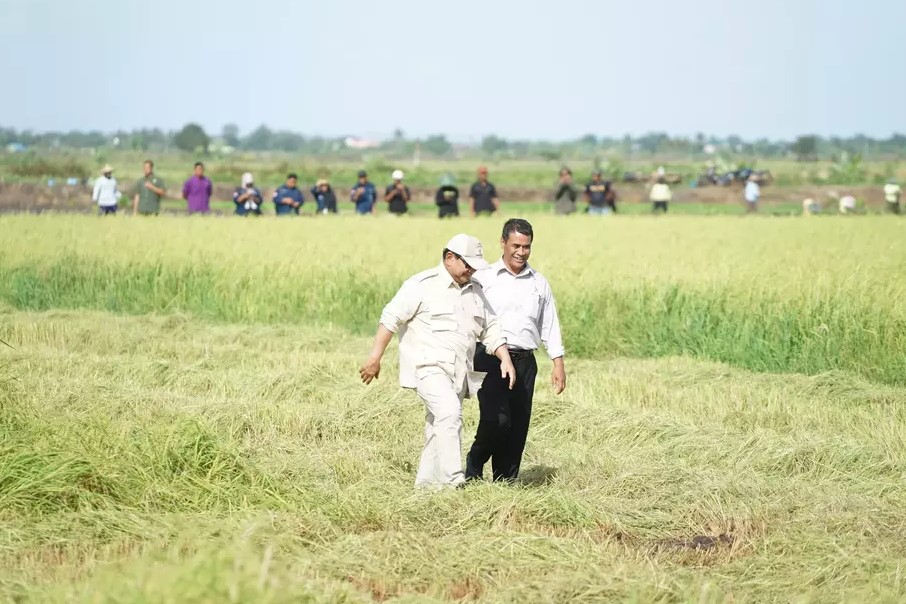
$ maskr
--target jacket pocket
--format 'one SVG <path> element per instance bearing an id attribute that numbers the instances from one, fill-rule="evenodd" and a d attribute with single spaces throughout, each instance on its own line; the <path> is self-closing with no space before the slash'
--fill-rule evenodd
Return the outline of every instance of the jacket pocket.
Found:
<path id="1" fill-rule="evenodd" d="M 435 332 L 448 331 L 455 331 L 459 328 L 454 309 L 452 305 L 437 304 L 430 309 L 430 322 L 431 330 Z"/>

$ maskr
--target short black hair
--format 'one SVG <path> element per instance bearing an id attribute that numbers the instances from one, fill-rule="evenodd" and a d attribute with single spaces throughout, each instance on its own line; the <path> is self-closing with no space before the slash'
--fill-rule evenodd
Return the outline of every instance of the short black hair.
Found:
<path id="1" fill-rule="evenodd" d="M 292 179 L 298 179 L 298 177 L 296 173 L 292 173 L 292 172 L 287 175 L 287 180 Z"/>
<path id="2" fill-rule="evenodd" d="M 507 242 L 509 235 L 515 232 L 530 237 L 533 241 L 533 230 L 531 224 L 526 220 L 518 218 L 511 218 L 506 221 L 503 227 L 502 234 L 502 239 Z"/>
<path id="3" fill-rule="evenodd" d="M 195 161 L 194 167 L 204 167 L 204 165 L 201 161 L 197 161 L 196 163 Z"/>

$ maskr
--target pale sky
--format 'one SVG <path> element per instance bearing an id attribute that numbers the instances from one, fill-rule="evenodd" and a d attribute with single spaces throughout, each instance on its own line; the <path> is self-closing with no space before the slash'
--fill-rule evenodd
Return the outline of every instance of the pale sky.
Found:
<path id="1" fill-rule="evenodd" d="M 398 126 L 412 137 L 444 132 L 456 140 L 474 140 L 491 133 L 514 138 L 571 139 L 587 133 L 610 136 L 657 131 L 790 139 L 800 133 L 886 136 L 906 129 L 906 0 L 688 0 L 460 0 L 451 3 L 432 0 L 258 0 L 240 3 L 233 0 L 0 0 L 0 64 L 4 78 L 0 102 L 0 126 L 41 130 L 162 128 L 175 129 L 189 121 L 199 122 L 212 134 L 231 121 L 247 132 L 261 123 L 306 134 L 387 136 Z"/>

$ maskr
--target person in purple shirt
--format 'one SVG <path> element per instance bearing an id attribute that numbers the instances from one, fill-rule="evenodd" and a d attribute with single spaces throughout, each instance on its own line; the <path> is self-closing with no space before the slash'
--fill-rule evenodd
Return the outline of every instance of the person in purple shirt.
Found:
<path id="1" fill-rule="evenodd" d="M 196 213 L 207 214 L 210 210 L 210 199 L 212 195 L 212 181 L 204 175 L 204 166 L 202 162 L 196 162 L 194 166 L 194 174 L 184 183 L 182 191 L 183 198 L 187 201 L 187 211 L 189 215 Z"/>

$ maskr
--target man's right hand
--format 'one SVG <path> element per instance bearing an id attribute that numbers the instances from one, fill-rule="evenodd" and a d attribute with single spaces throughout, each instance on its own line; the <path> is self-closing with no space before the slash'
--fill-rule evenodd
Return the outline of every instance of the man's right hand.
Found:
<path id="1" fill-rule="evenodd" d="M 144 183 L 144 187 L 149 190 L 151 190 L 153 191 L 155 187 L 151 181 L 147 181 Z"/>
<path id="2" fill-rule="evenodd" d="M 514 387 L 516 374 L 515 369 L 508 355 L 501 362 L 501 377 L 508 380 L 508 386 L 511 391 Z"/>
<path id="3" fill-rule="evenodd" d="M 381 369 L 380 358 L 369 357 L 359 370 L 359 373 L 362 380 L 366 385 L 370 384 L 372 380 L 379 378 L 380 371 Z"/>

